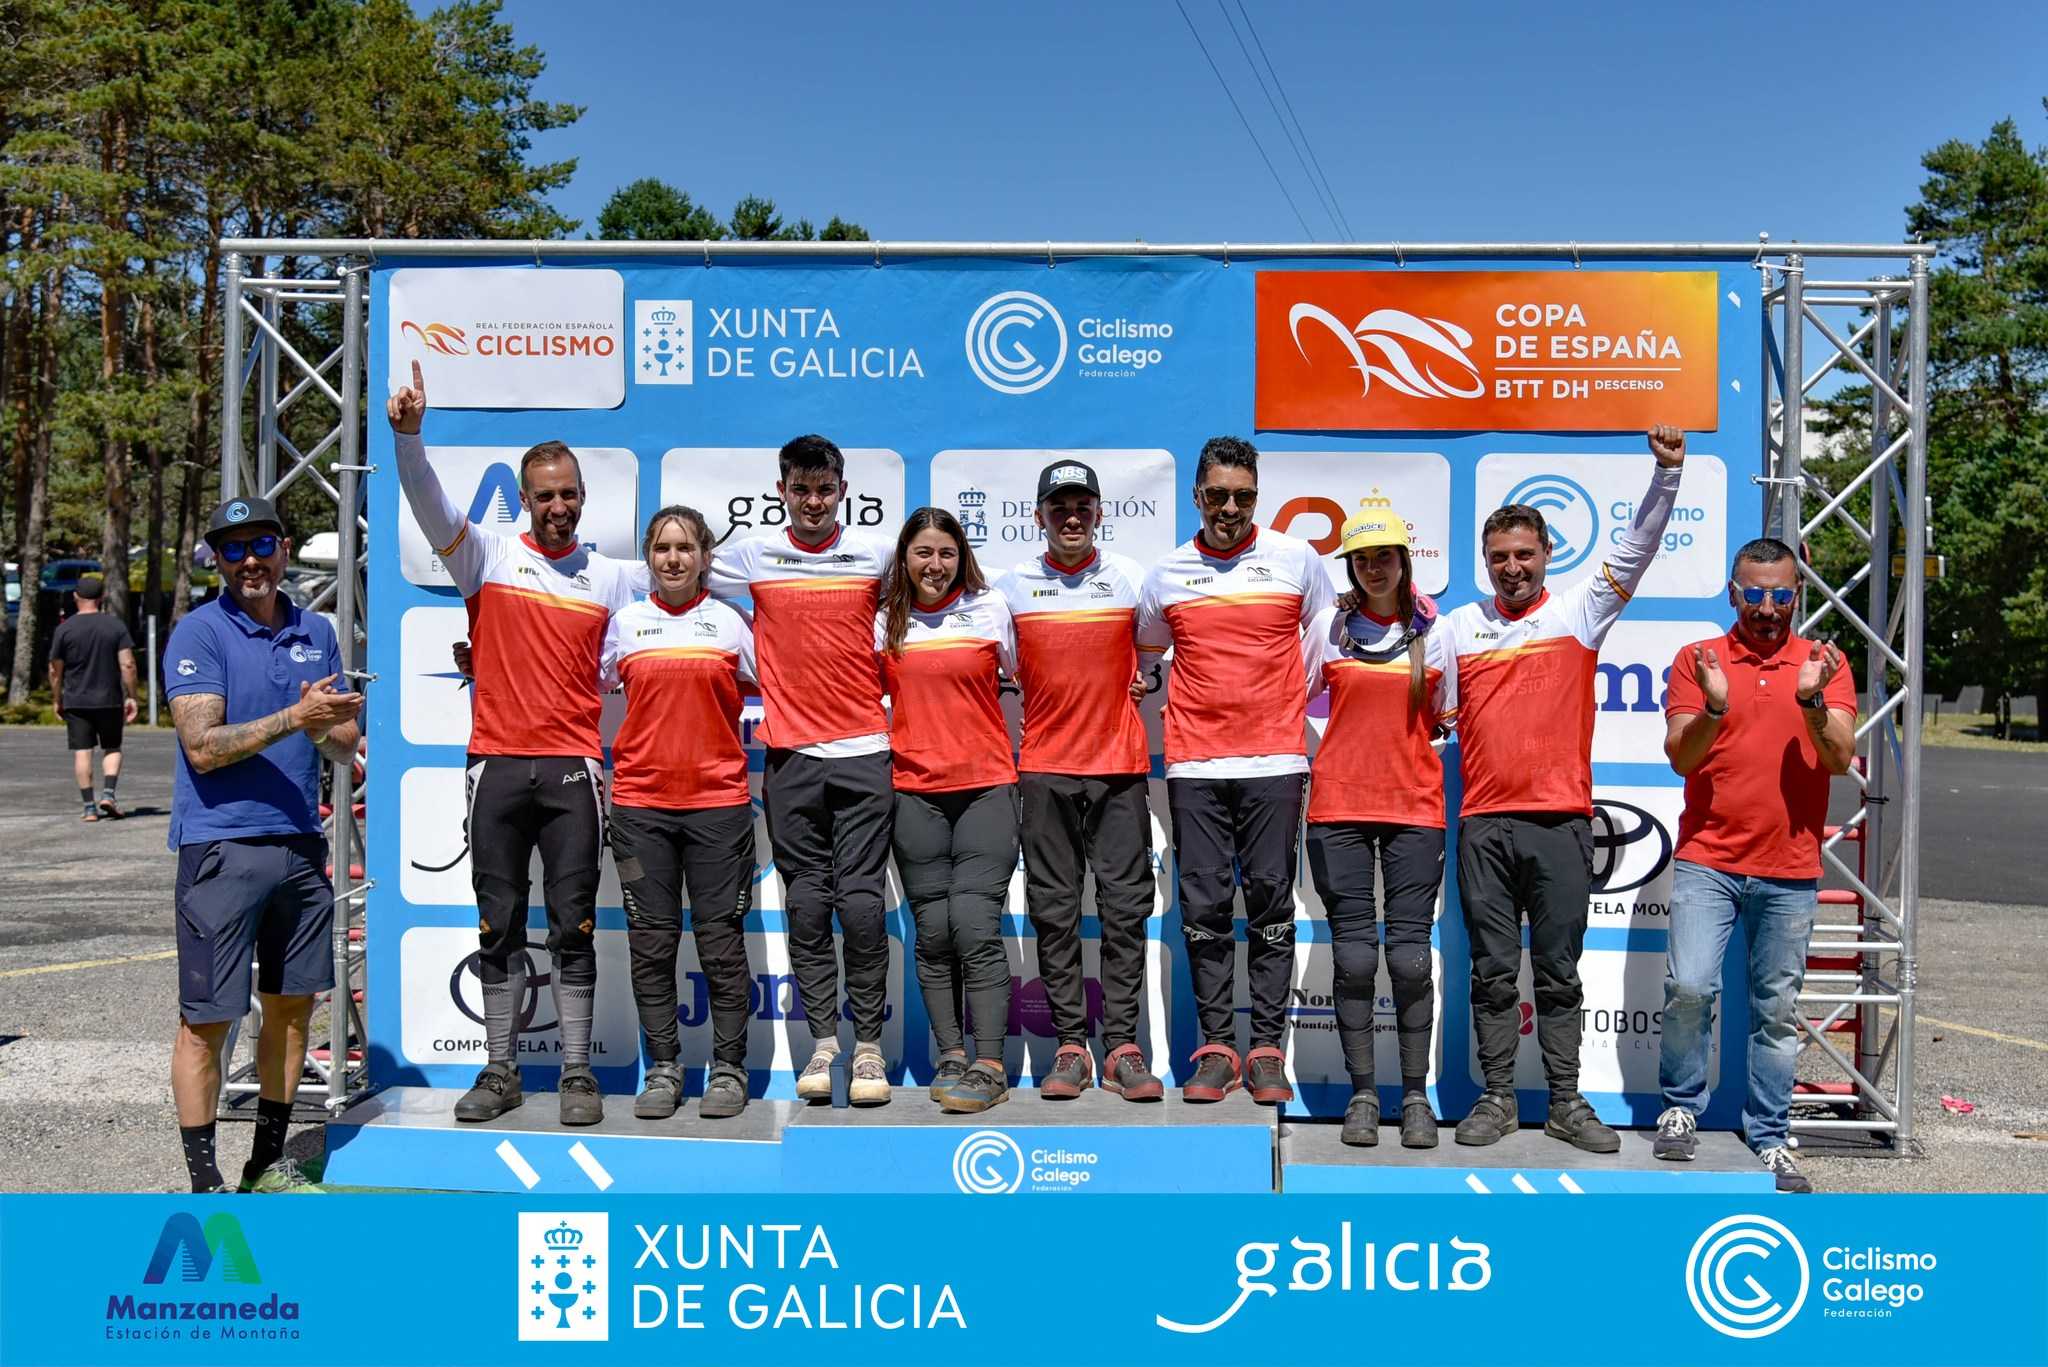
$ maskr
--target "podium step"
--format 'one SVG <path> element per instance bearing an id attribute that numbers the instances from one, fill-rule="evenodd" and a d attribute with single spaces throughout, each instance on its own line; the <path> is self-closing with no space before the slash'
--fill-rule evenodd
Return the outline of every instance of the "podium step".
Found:
<path id="1" fill-rule="evenodd" d="M 696 1095 L 669 1121 L 634 1119 L 631 1095 L 607 1095 L 605 1120 L 593 1127 L 564 1127 L 558 1123 L 556 1093 L 527 1091 L 523 1105 L 491 1122 L 458 1123 L 451 1112 L 462 1090 L 398 1086 L 357 1102 L 327 1126 L 328 1161 L 323 1182 L 330 1185 L 555 1194 L 714 1192 L 771 1193 L 782 1190 L 779 1139 L 799 1105 L 789 1101 L 753 1100 L 739 1117 L 707 1121 L 696 1114 Z"/>
<path id="2" fill-rule="evenodd" d="M 1775 1193 L 1775 1180 L 1737 1135 L 1729 1132 L 1699 1132 L 1697 1158 L 1689 1163 L 1658 1161 L 1652 1154 L 1653 1131 L 1622 1130 L 1620 1151 L 1610 1155 L 1589 1154 L 1546 1135 L 1540 1127 L 1527 1127 L 1489 1147 L 1458 1146 L 1446 1124 L 1435 1149 L 1407 1150 L 1399 1146 L 1397 1126 L 1383 1126 L 1380 1144 L 1370 1149 L 1342 1145 L 1339 1125 L 1288 1122 L 1280 1132 L 1280 1190 L 1289 1193 L 1463 1193 L 1490 1195 L 1650 1193 L 1655 1194 L 1734 1194 Z"/>

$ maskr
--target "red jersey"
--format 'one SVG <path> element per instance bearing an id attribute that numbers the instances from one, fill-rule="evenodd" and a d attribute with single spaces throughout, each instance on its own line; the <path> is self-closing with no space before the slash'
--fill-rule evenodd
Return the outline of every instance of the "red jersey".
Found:
<path id="1" fill-rule="evenodd" d="M 744 684 L 753 681 L 753 635 L 739 612 L 701 592 L 689 605 L 674 609 L 655 596 L 633 603 L 614 617 L 606 645 L 605 674 L 624 683 L 628 710 L 613 747 L 613 799 L 620 806 L 688 810 L 746 805 L 749 800 L 746 753 L 742 742 L 741 717 Z"/>
<path id="2" fill-rule="evenodd" d="M 1300 686 L 1302 626 L 1334 601 L 1334 591 L 1320 556 L 1308 542 L 1255 526 L 1245 540 L 1227 554 L 1210 550 L 1199 535 L 1167 555 L 1145 577 L 1138 613 L 1137 638 L 1140 651 L 1173 651 L 1165 714 L 1167 777 L 1236 778 L 1306 772 L 1306 699 Z"/>
<path id="3" fill-rule="evenodd" d="M 1018 679 L 1022 692 L 1022 741 L 1017 767 L 1025 772 L 1089 775 L 1142 774 L 1150 769 L 1144 725 L 1128 689 L 1137 671 L 1135 620 L 1142 570 L 1130 557 L 1097 549 L 1080 565 L 1065 568 L 1043 554 L 1002 574 L 993 587 L 1008 607 L 1014 625 Z"/>
<path id="4" fill-rule="evenodd" d="M 573 756 L 595 759 L 601 756 L 599 676 L 608 621 L 648 585 L 645 565 L 602 556 L 578 544 L 555 554 L 544 550 L 526 533 L 511 537 L 469 523 L 447 499 L 417 434 L 395 435 L 401 487 L 423 532 L 466 602 L 471 621 L 473 686 L 470 753 L 482 756 Z"/>
<path id="5" fill-rule="evenodd" d="M 1460 606 L 1442 618 L 1437 628 L 1455 661 L 1459 700 L 1458 727 L 1463 783 L 1462 816 L 1507 812 L 1592 813 L 1591 749 L 1595 715 L 1595 667 L 1600 646 L 1651 563 L 1675 502 L 1681 470 L 1657 465 L 1634 520 L 1594 575 L 1556 596 L 1546 590 L 1529 606 L 1510 614 L 1493 597 Z"/>
<path id="6" fill-rule="evenodd" d="M 1015 670 L 1011 617 L 1000 595 L 991 590 L 965 595 L 957 590 L 930 611 L 912 609 L 900 656 L 885 649 L 886 620 L 879 611 L 873 617 L 872 649 L 878 652 L 893 711 L 891 738 L 894 787 L 907 792 L 943 792 L 1015 783 L 1017 775 L 1007 726 L 1000 707 L 998 670 Z"/>
<path id="7" fill-rule="evenodd" d="M 1799 667 L 1809 658 L 1814 643 L 1793 635 L 1771 652 L 1762 653 L 1733 627 L 1727 634 L 1681 648 L 1671 666 L 1666 699 L 1666 716 L 1702 713 L 1705 700 L 1694 673 L 1693 651 L 1700 646 L 1714 648 L 1729 684 L 1728 711 L 1699 767 L 1685 777 L 1685 805 L 1680 820 L 1676 858 L 1733 874 L 1790 879 L 1818 878 L 1821 872 L 1820 848 L 1832 776 L 1822 764 L 1796 697 Z M 1846 664 L 1822 689 L 1828 710 L 1857 715 L 1855 681 Z"/>
<path id="8" fill-rule="evenodd" d="M 1419 708 L 1410 702 L 1411 664 L 1406 650 L 1386 661 L 1364 659 L 1348 642 L 1354 641 L 1373 651 L 1400 641 L 1404 623 L 1382 622 L 1363 611 L 1348 617 L 1332 607 L 1312 621 L 1302 645 L 1310 700 L 1327 691 L 1330 697 L 1329 715 L 1314 758 L 1306 820 L 1312 823 L 1360 822 L 1443 828 L 1446 824 L 1442 762 L 1431 742 L 1436 726 L 1454 723 L 1456 712 L 1456 666 L 1447 649 L 1445 633 L 1433 630 L 1424 638 L 1424 695 Z"/>
<path id="9" fill-rule="evenodd" d="M 758 735 L 764 746 L 836 757 L 879 752 L 888 748 L 887 725 L 872 638 L 881 578 L 886 574 L 894 547 L 841 527 L 824 543 L 809 546 L 785 530 L 727 543 L 716 549 L 707 581 L 711 593 L 728 601 L 751 598 L 763 709 Z"/>

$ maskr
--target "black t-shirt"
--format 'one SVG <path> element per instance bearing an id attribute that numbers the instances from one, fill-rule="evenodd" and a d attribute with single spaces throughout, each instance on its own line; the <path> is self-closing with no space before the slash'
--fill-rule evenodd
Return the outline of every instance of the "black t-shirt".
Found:
<path id="1" fill-rule="evenodd" d="M 118 652 L 135 648 L 126 624 L 118 617 L 103 611 L 77 614 L 60 623 L 51 641 L 51 658 L 63 662 L 62 692 L 65 708 L 121 708 L 126 697 L 122 684 Z"/>

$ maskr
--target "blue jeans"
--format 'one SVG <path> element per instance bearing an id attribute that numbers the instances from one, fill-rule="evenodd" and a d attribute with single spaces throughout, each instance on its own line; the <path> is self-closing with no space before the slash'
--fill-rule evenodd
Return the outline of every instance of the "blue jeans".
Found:
<path id="1" fill-rule="evenodd" d="M 1754 1150 L 1785 1145 L 1798 1044 L 1797 1005 L 1816 908 L 1816 879 L 1794 880 L 1730 874 L 1684 861 L 1675 862 L 1660 1054 L 1660 1079 L 1665 1105 L 1700 1113 L 1707 1105 L 1707 1031 L 1714 1013 L 1730 931 L 1739 919 L 1747 942 L 1750 1015 L 1747 1099 L 1742 1119 L 1744 1134 Z"/>

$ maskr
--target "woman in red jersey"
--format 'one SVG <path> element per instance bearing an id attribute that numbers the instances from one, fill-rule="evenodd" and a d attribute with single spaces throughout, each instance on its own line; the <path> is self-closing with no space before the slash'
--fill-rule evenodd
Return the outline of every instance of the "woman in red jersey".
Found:
<path id="1" fill-rule="evenodd" d="M 713 542 L 704 518 L 693 508 L 673 504 L 658 511 L 649 522 L 642 545 L 654 592 L 614 616 L 606 644 L 606 675 L 624 684 L 628 711 L 613 746 L 614 774 L 610 836 L 627 914 L 633 990 L 650 1060 L 634 1114 L 650 1120 L 671 1117 L 683 1100 L 675 981 L 681 905 L 686 890 L 698 956 L 710 1001 L 714 1052 L 699 1113 L 708 1118 L 730 1117 L 744 1109 L 750 1088 L 745 1063 L 752 977 L 744 930 L 755 874 L 753 820 L 740 724 L 743 690 L 754 687 L 754 647 L 750 626 L 735 609 L 709 596 L 703 584 Z"/>
<path id="2" fill-rule="evenodd" d="M 1380 939 L 1375 891 L 1376 866 L 1385 888 L 1385 953 L 1396 1011 L 1402 1079 L 1401 1140 L 1406 1147 L 1427 1148 L 1437 1143 L 1437 1125 L 1425 1091 L 1434 1011 L 1431 934 L 1442 877 L 1445 825 L 1442 765 L 1431 738 L 1454 720 L 1456 679 L 1441 633 L 1430 633 L 1435 606 L 1414 590 L 1407 523 L 1381 498 L 1367 498 L 1342 529 L 1340 548 L 1354 592 L 1312 620 L 1303 639 L 1309 696 L 1330 693 L 1329 717 L 1311 771 L 1306 841 L 1310 871 L 1330 924 L 1338 1031 L 1353 1089 L 1341 1136 L 1346 1144 L 1370 1146 L 1378 1140 L 1379 1113 L 1374 1064 L 1375 969 Z"/>
<path id="3" fill-rule="evenodd" d="M 913 513 L 903 526 L 876 618 L 876 643 L 893 709 L 891 735 L 895 799 L 893 847 L 915 920 L 917 976 L 940 1053 L 930 1093 L 948 1111 L 977 1112 L 1004 1101 L 1008 1091 L 1003 1054 L 1012 981 L 1000 927 L 1007 889 L 1020 857 L 1017 777 L 1008 729 L 999 704 L 998 671 L 1014 672 L 1014 634 L 1003 596 L 989 589 L 956 518 L 928 506 Z M 972 1020 L 976 1048 L 970 1058 L 963 1032 L 962 997 Z"/>

